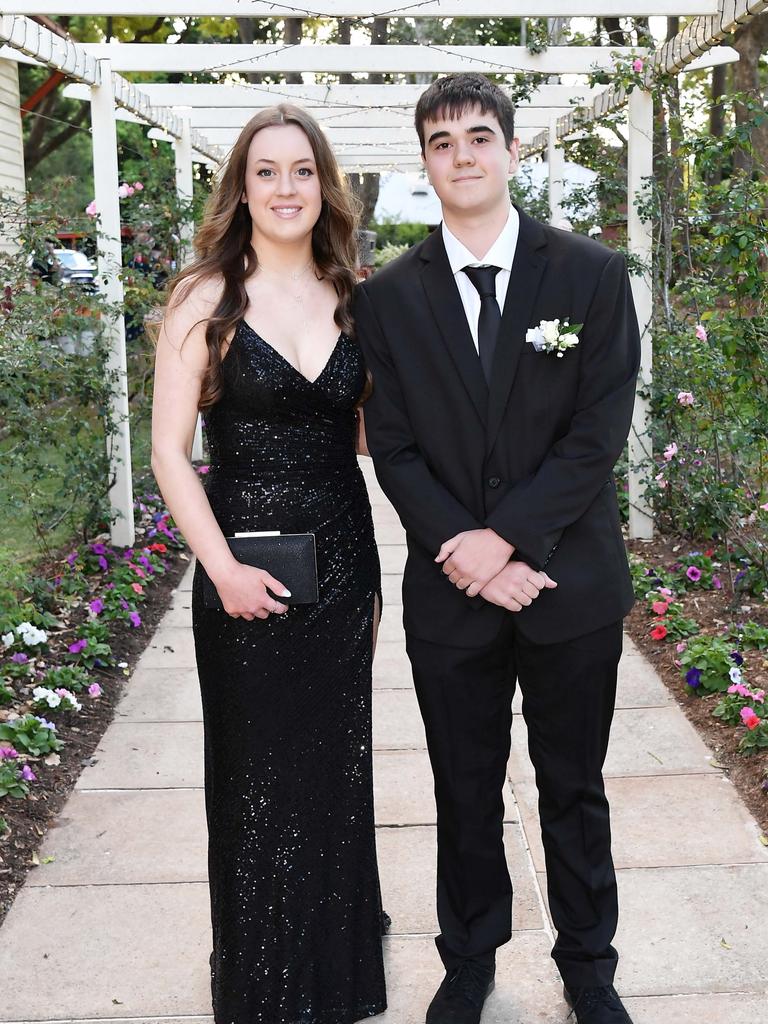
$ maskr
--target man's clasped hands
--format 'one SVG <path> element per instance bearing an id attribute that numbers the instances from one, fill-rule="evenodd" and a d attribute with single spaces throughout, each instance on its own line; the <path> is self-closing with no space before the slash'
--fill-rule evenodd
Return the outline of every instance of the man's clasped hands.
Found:
<path id="1" fill-rule="evenodd" d="M 468 597 L 480 596 L 492 603 L 516 612 L 529 605 L 537 598 L 542 590 L 555 588 L 557 584 L 544 571 L 536 571 L 524 562 L 517 560 L 511 561 L 515 548 L 490 528 L 462 532 L 444 542 L 435 560 L 443 565 L 442 571 L 453 585 L 465 592 Z"/>

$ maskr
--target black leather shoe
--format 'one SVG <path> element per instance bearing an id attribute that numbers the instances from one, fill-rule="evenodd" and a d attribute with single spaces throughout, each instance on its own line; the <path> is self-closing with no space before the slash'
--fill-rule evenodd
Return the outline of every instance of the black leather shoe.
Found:
<path id="1" fill-rule="evenodd" d="M 615 989 L 612 985 L 564 989 L 564 996 L 566 1001 L 571 1008 L 569 1018 L 575 1015 L 577 1024 L 633 1024 Z"/>
<path id="2" fill-rule="evenodd" d="M 494 987 L 495 968 L 488 967 L 473 960 L 465 960 L 447 972 L 427 1011 L 426 1024 L 479 1024 L 484 1002 Z"/>

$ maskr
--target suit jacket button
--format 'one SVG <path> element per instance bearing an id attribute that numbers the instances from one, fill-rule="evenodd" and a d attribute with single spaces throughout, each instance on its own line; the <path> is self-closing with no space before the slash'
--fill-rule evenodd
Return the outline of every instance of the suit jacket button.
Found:
<path id="1" fill-rule="evenodd" d="M 501 483 L 500 477 L 493 476 L 488 479 L 487 483 L 490 488 L 494 489 L 498 488 Z"/>

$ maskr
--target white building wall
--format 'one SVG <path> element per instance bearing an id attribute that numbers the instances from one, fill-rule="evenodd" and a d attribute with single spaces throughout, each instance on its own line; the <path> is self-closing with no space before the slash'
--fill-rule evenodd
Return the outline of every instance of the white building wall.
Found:
<path id="1" fill-rule="evenodd" d="M 19 108 L 20 104 L 17 63 L 0 58 L 0 190 L 5 192 L 12 191 L 25 193 L 25 177 L 21 120 Z M 0 248 L 8 250 L 13 244 L 13 238 L 4 236 L 0 230 Z"/>

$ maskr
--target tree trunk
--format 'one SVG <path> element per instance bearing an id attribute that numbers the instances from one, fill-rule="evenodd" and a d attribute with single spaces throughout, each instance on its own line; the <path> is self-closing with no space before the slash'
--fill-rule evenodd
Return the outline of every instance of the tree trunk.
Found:
<path id="1" fill-rule="evenodd" d="M 284 18 L 284 39 L 286 45 L 296 45 L 301 43 L 303 27 L 303 19 L 299 18 Z M 302 84 L 302 77 L 300 72 L 288 72 L 285 77 L 286 84 Z"/>
<path id="2" fill-rule="evenodd" d="M 346 18 L 338 18 L 338 40 L 341 45 L 351 45 L 351 31 L 352 19 Z M 339 80 L 340 84 L 353 84 L 354 80 L 353 76 L 350 72 L 340 73 Z"/>
<path id="3" fill-rule="evenodd" d="M 738 28 L 734 34 L 733 45 L 740 55 L 740 59 L 733 67 L 733 85 L 736 92 L 751 94 L 757 102 L 763 105 L 759 63 L 761 55 L 768 49 L 768 14 L 762 13 Z M 754 154 L 738 149 L 734 155 L 734 166 L 749 173 L 755 172 L 762 178 L 768 177 L 768 118 L 752 129 L 751 138 Z M 750 120 L 749 109 L 742 103 L 737 103 L 735 108 L 736 122 L 742 124 Z"/>
<path id="4" fill-rule="evenodd" d="M 726 91 L 727 65 L 719 65 L 712 68 L 711 83 L 711 98 L 709 122 L 709 133 L 716 138 L 723 138 L 725 127 L 724 106 L 721 100 Z M 723 175 L 723 167 L 718 165 L 709 172 L 707 180 L 710 185 L 716 185 L 721 183 Z"/>
<path id="5" fill-rule="evenodd" d="M 348 177 L 353 191 L 362 204 L 362 209 L 360 219 L 360 227 L 365 230 L 373 219 L 376 204 L 378 199 L 380 182 L 378 173 L 351 173 Z"/>
<path id="6" fill-rule="evenodd" d="M 600 20 L 608 36 L 610 45 L 627 46 L 625 34 L 621 26 L 620 18 L 608 17 L 603 17 Z"/>

